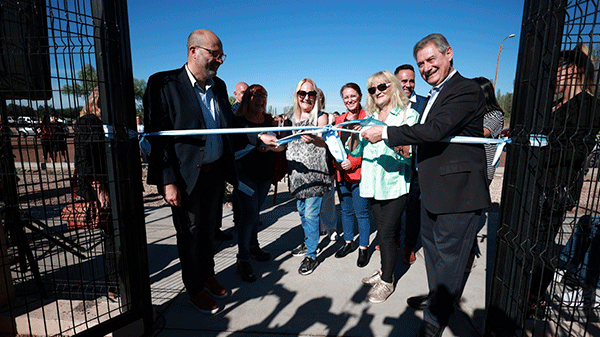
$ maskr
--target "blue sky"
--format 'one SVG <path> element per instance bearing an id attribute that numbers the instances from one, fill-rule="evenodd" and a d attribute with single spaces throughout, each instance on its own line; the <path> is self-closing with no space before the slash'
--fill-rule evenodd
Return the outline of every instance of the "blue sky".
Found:
<path id="1" fill-rule="evenodd" d="M 455 68 L 466 77 L 485 76 L 493 82 L 499 46 L 505 37 L 514 33 L 516 37 L 505 41 L 501 56 L 497 87 L 503 92 L 513 92 L 523 7 L 523 0 L 487 1 L 475 0 L 447 1 L 299 1 L 186 1 L 128 0 L 128 8 L 134 77 L 147 80 L 152 73 L 181 67 L 186 61 L 186 39 L 190 32 L 199 28 L 211 29 L 222 39 L 227 59 L 216 74 L 227 83 L 229 95 L 233 95 L 235 84 L 241 81 L 262 84 L 269 93 L 268 103 L 282 113 L 284 106 L 290 105 L 296 84 L 304 77 L 311 77 L 326 95 L 326 112 L 345 111 L 338 91 L 346 82 L 357 82 L 366 95 L 365 83 L 368 77 L 375 72 L 386 69 L 392 71 L 400 64 L 409 63 L 417 68 L 412 53 L 413 45 L 424 36 L 435 32 L 444 34 L 453 48 Z M 416 91 L 424 96 L 430 89 L 417 72 Z"/>

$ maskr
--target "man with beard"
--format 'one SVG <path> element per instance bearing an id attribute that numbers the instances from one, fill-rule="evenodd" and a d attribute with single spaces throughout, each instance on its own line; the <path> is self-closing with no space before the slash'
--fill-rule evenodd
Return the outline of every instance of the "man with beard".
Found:
<path id="1" fill-rule="evenodd" d="M 181 265 L 183 282 L 187 290 L 190 302 L 202 313 L 213 314 L 220 309 L 213 298 L 222 299 L 229 293 L 215 278 L 214 267 L 214 250 L 215 230 L 222 216 L 222 205 L 225 177 L 232 177 L 231 181 L 237 181 L 233 168 L 233 154 L 228 137 L 221 135 L 201 136 L 160 136 L 150 137 L 151 151 L 149 158 L 149 183 L 157 185 L 158 190 L 172 209 L 173 220 L 177 233 L 177 246 Z M 188 61 L 182 68 L 155 74 L 149 78 L 144 98 L 146 133 L 164 130 L 206 129 L 227 128 L 231 123 L 233 118 L 225 84 L 222 80 L 215 76 L 219 67 L 226 59 L 220 39 L 212 31 L 202 29 L 191 32 L 187 42 Z"/>

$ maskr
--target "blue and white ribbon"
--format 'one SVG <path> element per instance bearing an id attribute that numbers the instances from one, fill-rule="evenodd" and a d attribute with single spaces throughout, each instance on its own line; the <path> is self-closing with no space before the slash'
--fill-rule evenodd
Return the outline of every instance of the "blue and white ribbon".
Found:
<path id="1" fill-rule="evenodd" d="M 191 136 L 215 134 L 266 133 L 289 131 L 301 131 L 289 136 L 278 140 L 279 146 L 298 139 L 304 134 L 310 134 L 321 133 L 329 150 L 337 162 L 341 162 L 347 159 L 346 151 L 339 137 L 338 132 L 362 133 L 366 128 L 376 125 L 385 125 L 385 123 L 372 118 L 365 119 L 354 120 L 335 125 L 315 126 L 297 126 L 275 127 L 245 128 L 203 129 L 172 130 L 147 133 L 138 133 L 132 130 L 128 130 L 129 139 L 139 137 L 140 147 L 145 154 L 150 154 L 151 147 L 146 137 L 161 136 Z M 506 145 L 512 143 L 511 139 L 506 137 L 498 139 L 488 138 L 456 136 L 452 136 L 439 141 L 444 142 L 466 144 L 495 144 L 497 148 L 494 156 L 493 165 L 497 166 L 499 161 L 500 156 Z M 547 136 L 534 134 L 530 136 L 530 146 L 535 147 L 543 147 L 548 145 Z M 236 153 L 234 158 L 239 159 L 254 149 L 254 146 L 250 145 Z M 104 125 L 104 131 L 107 138 L 113 139 L 115 131 L 113 126 L 108 125 Z M 345 125 L 359 124 L 363 129 L 357 130 L 343 128 Z"/>

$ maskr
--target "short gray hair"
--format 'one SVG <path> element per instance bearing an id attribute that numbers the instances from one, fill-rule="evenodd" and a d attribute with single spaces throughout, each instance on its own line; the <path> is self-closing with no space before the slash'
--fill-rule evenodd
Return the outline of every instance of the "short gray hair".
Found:
<path id="1" fill-rule="evenodd" d="M 417 53 L 427 45 L 431 43 L 435 44 L 439 52 L 443 54 L 447 51 L 450 46 L 446 38 L 441 34 L 437 33 L 433 33 L 425 37 L 418 42 L 414 47 L 413 52 L 413 56 L 416 61 Z"/>

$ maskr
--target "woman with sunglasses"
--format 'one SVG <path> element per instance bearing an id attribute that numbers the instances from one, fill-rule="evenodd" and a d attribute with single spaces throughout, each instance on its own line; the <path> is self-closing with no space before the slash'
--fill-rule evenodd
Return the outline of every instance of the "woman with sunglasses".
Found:
<path id="1" fill-rule="evenodd" d="M 401 216 L 407 204 L 411 171 L 411 159 L 410 146 L 389 147 L 387 142 L 370 143 L 354 134 L 347 143 L 351 156 L 363 156 L 361 169 L 360 196 L 369 200 L 377 226 L 381 257 L 381 268 L 362 280 L 363 284 L 373 286 L 368 295 L 368 301 L 375 303 L 384 302 L 394 291 L 394 271 L 397 259 L 397 249 L 395 243 L 395 234 L 399 229 Z M 397 78 L 390 71 L 382 71 L 372 75 L 367 81 L 367 86 L 369 94 L 367 101 L 367 116 L 374 118 L 391 126 L 412 125 L 417 122 L 418 114 L 415 110 L 407 108 L 408 101 Z"/>
<path id="2" fill-rule="evenodd" d="M 368 264 L 368 250 L 370 230 L 370 226 L 369 205 L 368 200 L 360 196 L 360 186 L 362 157 L 349 155 L 347 159 L 340 163 L 334 163 L 336 170 L 336 177 L 337 183 L 336 187 L 341 208 L 341 218 L 345 243 L 335 254 L 335 258 L 343 258 L 353 251 L 356 247 L 354 243 L 354 219 L 355 215 L 358 222 L 359 238 L 359 250 L 357 262 L 357 266 L 362 268 Z M 340 93 L 344 103 L 348 111 L 335 119 L 335 124 L 338 124 L 349 121 L 366 118 L 366 113 L 361 105 L 362 95 L 360 87 L 355 83 L 347 83 L 341 88 Z M 343 143 L 345 143 L 350 136 L 349 132 L 338 132 Z M 353 128 L 351 123 L 343 128 Z"/>
<path id="3" fill-rule="evenodd" d="M 318 264 L 316 256 L 319 239 L 319 216 L 323 195 L 332 189 L 331 175 L 333 171 L 330 163 L 327 159 L 326 146 L 322 137 L 314 134 L 303 134 L 300 139 L 287 143 L 286 157 L 288 162 L 289 184 L 290 192 L 297 200 L 297 206 L 305 236 L 304 243 L 292 251 L 293 256 L 305 256 L 298 271 L 302 275 L 307 275 L 312 273 Z M 311 79 L 305 78 L 299 82 L 294 93 L 294 101 L 291 122 L 293 126 L 325 126 L 328 121 L 327 115 L 323 114 L 319 115 L 318 94 L 316 84 Z"/>
<path id="4" fill-rule="evenodd" d="M 253 282 L 258 278 L 253 271 L 250 261 L 251 255 L 259 261 L 267 261 L 271 259 L 271 254 L 262 250 L 259 246 L 257 237 L 260 209 L 268 193 L 273 175 L 275 152 L 283 151 L 284 147 L 275 147 L 277 139 L 274 134 L 263 133 L 259 134 L 250 133 L 234 135 L 234 144 L 236 151 L 244 150 L 250 145 L 255 148 L 235 161 L 236 170 L 240 185 L 250 188 L 253 192 L 237 187 L 234 191 L 234 196 L 240 208 L 240 217 L 238 227 L 238 249 L 236 269 L 244 281 Z M 267 99 L 267 92 L 263 86 L 255 84 L 249 87 L 244 93 L 240 104 L 236 112 L 236 117 L 235 121 L 236 127 L 273 127 L 273 118 L 266 113 Z"/>

